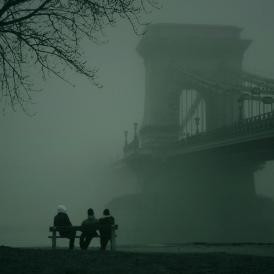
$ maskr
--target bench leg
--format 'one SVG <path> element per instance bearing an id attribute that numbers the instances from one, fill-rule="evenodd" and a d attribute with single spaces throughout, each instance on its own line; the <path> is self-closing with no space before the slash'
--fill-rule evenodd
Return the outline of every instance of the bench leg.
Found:
<path id="1" fill-rule="evenodd" d="M 52 236 L 52 249 L 56 249 L 56 231 L 53 231 Z"/>
<path id="2" fill-rule="evenodd" d="M 112 230 L 110 242 L 111 247 L 111 251 L 115 251 L 116 249 L 116 235 L 115 230 Z"/>

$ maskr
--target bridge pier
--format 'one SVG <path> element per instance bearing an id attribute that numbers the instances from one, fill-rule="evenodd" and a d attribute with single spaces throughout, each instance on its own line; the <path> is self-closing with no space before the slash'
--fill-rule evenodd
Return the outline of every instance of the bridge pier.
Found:
<path id="1" fill-rule="evenodd" d="M 181 159 L 175 159 L 155 160 L 149 159 L 133 163 L 132 167 L 138 175 L 142 190 L 140 194 L 120 199 L 118 205 L 114 200 L 111 205 L 114 212 L 120 217 L 119 222 L 124 229 L 121 236 L 126 242 L 141 243 L 214 242 L 266 242 L 274 239 L 274 217 L 271 222 L 265 218 L 263 212 L 265 210 L 262 199 L 256 195 L 254 180 L 254 173 L 262 163 L 254 161 L 243 155 L 231 155 L 204 153 L 203 155 Z"/>

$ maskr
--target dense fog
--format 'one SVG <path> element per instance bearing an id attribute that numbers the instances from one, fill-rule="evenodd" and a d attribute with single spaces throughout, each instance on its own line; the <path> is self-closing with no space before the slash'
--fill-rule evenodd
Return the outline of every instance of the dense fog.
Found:
<path id="1" fill-rule="evenodd" d="M 133 122 L 142 124 L 145 86 L 145 73 L 143 61 L 135 50 L 141 36 L 135 35 L 129 24 L 120 23 L 113 27 L 107 28 L 102 36 L 102 44 L 96 45 L 87 40 L 83 45 L 87 61 L 91 66 L 98 67 L 98 81 L 103 84 L 103 88 L 98 89 L 87 80 L 79 75 L 69 73 L 68 77 L 75 87 L 53 77 L 42 82 L 34 71 L 35 83 L 44 90 L 34 95 L 34 104 L 28 107 L 31 117 L 19 110 L 15 112 L 7 108 L 0 117 L 1 130 L 0 145 L 1 156 L 0 189 L 0 245 L 23 246 L 48 246 L 47 233 L 58 204 L 66 205 L 73 224 L 79 224 L 85 217 L 87 208 L 92 207 L 99 218 L 106 205 L 114 198 L 139 191 L 139 185 L 131 173 L 117 175 L 115 163 L 123 156 L 124 129 L 129 131 L 129 138 L 133 137 Z M 243 67 L 247 71 L 274 78 L 274 65 L 273 61 L 274 37 L 273 33 L 274 21 L 273 13 L 274 2 L 270 0 L 171 0 L 162 2 L 162 7 L 145 16 L 145 20 L 152 23 L 181 23 L 231 25 L 243 28 L 242 37 L 253 41 L 245 56 Z M 273 177 L 274 173 L 273 165 L 270 161 L 265 167 L 256 174 L 256 189 L 259 194 L 274 197 Z"/>

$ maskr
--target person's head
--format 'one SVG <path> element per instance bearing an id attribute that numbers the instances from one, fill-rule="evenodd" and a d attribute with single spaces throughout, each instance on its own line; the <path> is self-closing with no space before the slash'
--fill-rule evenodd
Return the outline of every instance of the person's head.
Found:
<path id="1" fill-rule="evenodd" d="M 57 208 L 57 212 L 60 213 L 66 213 L 67 210 L 65 206 L 63 205 L 58 205 Z"/>
<path id="2" fill-rule="evenodd" d="M 109 209 L 104 209 L 103 214 L 105 216 L 109 216 L 110 214 L 110 213 Z"/>
<path id="3" fill-rule="evenodd" d="M 90 207 L 87 211 L 88 216 L 94 216 L 94 210 L 91 208 Z"/>

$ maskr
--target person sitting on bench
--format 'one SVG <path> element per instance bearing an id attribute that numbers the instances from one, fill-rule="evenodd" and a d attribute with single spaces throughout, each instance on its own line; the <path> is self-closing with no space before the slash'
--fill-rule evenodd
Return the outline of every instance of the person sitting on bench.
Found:
<path id="1" fill-rule="evenodd" d="M 106 250 L 106 247 L 108 243 L 111 239 L 113 231 L 111 230 L 114 228 L 112 228 L 115 223 L 115 221 L 114 217 L 110 215 L 110 213 L 109 209 L 105 209 L 103 212 L 103 217 L 99 219 L 99 226 L 100 236 L 101 250 Z"/>
<path id="2" fill-rule="evenodd" d="M 98 229 L 98 220 L 95 218 L 93 209 L 89 208 L 87 212 L 88 216 L 88 218 L 82 222 L 81 229 L 82 227 L 82 233 L 80 237 L 80 247 L 82 250 L 86 250 L 88 247 L 91 241 L 94 237 L 98 237 L 100 235 L 98 235 L 96 230 Z"/>
<path id="3" fill-rule="evenodd" d="M 72 249 L 74 248 L 74 244 L 76 232 L 72 227 L 72 225 L 68 216 L 66 208 L 64 205 L 59 205 L 57 208 L 57 214 L 54 218 L 54 226 L 58 227 L 58 231 L 61 237 L 64 237 L 69 239 L 69 248 Z"/>

